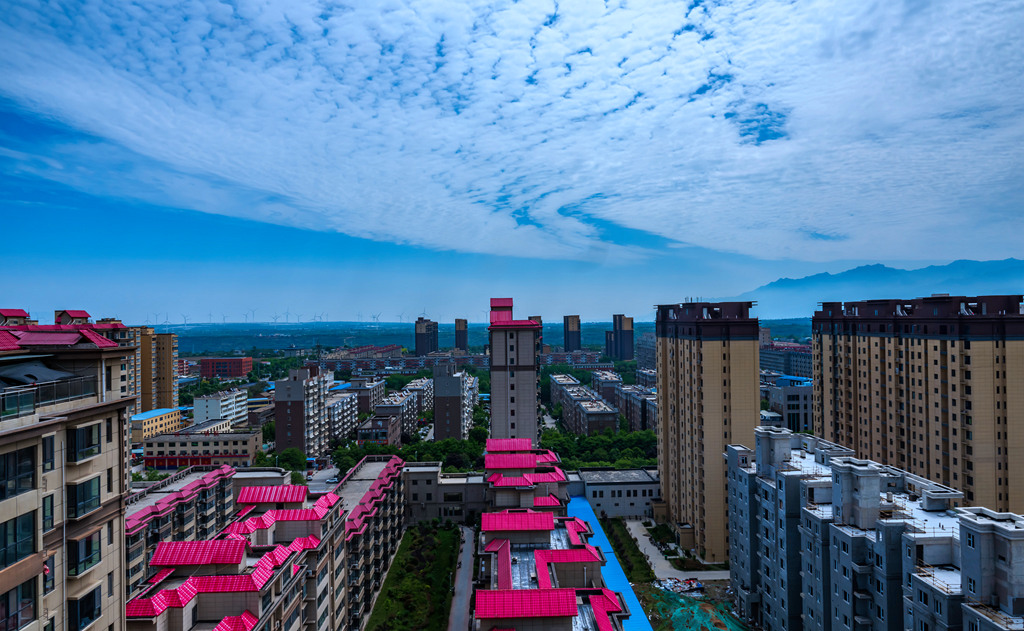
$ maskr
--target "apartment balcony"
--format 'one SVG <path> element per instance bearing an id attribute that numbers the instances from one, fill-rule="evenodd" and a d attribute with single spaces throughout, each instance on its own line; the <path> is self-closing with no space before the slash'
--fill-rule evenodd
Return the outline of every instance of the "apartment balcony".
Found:
<path id="1" fill-rule="evenodd" d="M 74 377 L 72 378 L 15 387 L 5 389 L 0 395 L 0 420 L 6 420 L 31 415 L 39 408 L 84 398 L 96 396 L 96 377 Z"/>

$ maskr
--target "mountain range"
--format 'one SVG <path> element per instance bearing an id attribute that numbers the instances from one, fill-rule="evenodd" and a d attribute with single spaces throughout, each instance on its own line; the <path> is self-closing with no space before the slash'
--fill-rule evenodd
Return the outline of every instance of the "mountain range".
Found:
<path id="1" fill-rule="evenodd" d="M 908 299 L 936 294 L 965 295 L 986 295 L 1024 293 L 1024 260 L 1011 259 L 988 261 L 958 260 L 945 265 L 937 265 L 914 269 L 898 269 L 879 264 L 861 266 L 838 273 L 822 273 L 796 279 L 782 278 L 730 299 L 757 301 L 755 312 L 761 319 L 811 317 L 820 302 L 894 298 Z"/>

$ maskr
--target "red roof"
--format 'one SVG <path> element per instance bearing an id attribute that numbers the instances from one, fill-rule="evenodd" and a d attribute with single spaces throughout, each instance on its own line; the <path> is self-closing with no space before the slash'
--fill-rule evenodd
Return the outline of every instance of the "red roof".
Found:
<path id="1" fill-rule="evenodd" d="M 512 453 L 508 454 L 486 454 L 484 468 L 488 469 L 534 469 L 537 464 L 536 455 L 528 453 Z"/>
<path id="2" fill-rule="evenodd" d="M 99 348 L 108 348 L 119 347 L 118 343 L 103 336 L 90 329 L 82 329 L 80 332 L 82 336 L 94 344 Z"/>
<path id="3" fill-rule="evenodd" d="M 0 330 L 0 351 L 11 351 L 20 350 L 17 337 L 7 331 Z"/>
<path id="4" fill-rule="evenodd" d="M 532 320 L 506 320 L 496 319 L 492 317 L 492 322 L 488 330 L 497 329 L 532 329 L 539 330 L 542 328 L 540 324 Z"/>
<path id="5" fill-rule="evenodd" d="M 215 627 L 213 631 L 250 631 L 258 624 L 258 617 L 246 610 L 239 616 L 230 616 L 226 617 Z"/>
<path id="6" fill-rule="evenodd" d="M 513 308 L 513 298 L 490 298 L 490 304 L 491 308 Z"/>
<path id="7" fill-rule="evenodd" d="M 554 529 L 554 515 L 549 512 L 542 512 L 527 511 L 519 512 L 483 513 L 482 518 L 482 532 L 517 531 L 538 531 Z"/>
<path id="8" fill-rule="evenodd" d="M 0 316 L 7 317 L 22 317 L 26 318 L 30 316 L 25 310 L 19 309 L 0 309 Z"/>
<path id="9" fill-rule="evenodd" d="M 578 613 L 576 601 L 576 591 L 572 589 L 523 589 L 521 590 L 478 590 L 476 594 L 476 603 L 475 618 L 480 619 L 530 618 L 543 617 L 575 617 Z"/>
<path id="10" fill-rule="evenodd" d="M 531 439 L 525 438 L 519 438 L 517 439 L 486 439 L 486 451 L 489 453 L 523 451 L 529 451 L 533 448 Z"/>
<path id="11" fill-rule="evenodd" d="M 91 317 L 89 313 L 83 310 L 65 310 L 64 313 L 66 313 L 69 317 L 74 318 L 89 318 Z"/>
<path id="12" fill-rule="evenodd" d="M 553 495 L 549 495 L 544 497 L 535 497 L 533 503 L 534 507 L 547 507 L 560 506 L 561 502 L 558 497 Z"/>
<path id="13" fill-rule="evenodd" d="M 304 502 L 309 488 L 302 485 L 279 485 L 277 486 L 257 486 L 243 487 L 239 492 L 237 503 L 244 504 L 277 503 L 289 503 Z"/>
<path id="14" fill-rule="evenodd" d="M 237 540 L 217 540 L 215 541 L 174 541 L 158 543 L 149 566 L 205 565 L 212 564 L 239 564 L 245 556 L 246 542 Z"/>

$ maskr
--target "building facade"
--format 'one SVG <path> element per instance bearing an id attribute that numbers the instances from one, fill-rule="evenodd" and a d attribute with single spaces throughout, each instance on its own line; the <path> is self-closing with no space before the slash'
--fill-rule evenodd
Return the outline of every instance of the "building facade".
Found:
<path id="1" fill-rule="evenodd" d="M 786 427 L 795 432 L 813 433 L 813 383 L 811 379 L 781 375 L 775 381 L 775 385 L 768 387 L 768 395 L 769 409 L 779 414 L 783 422 L 782 426 Z"/>
<path id="2" fill-rule="evenodd" d="M 495 438 L 527 438 L 535 442 L 538 438 L 538 358 L 540 338 L 540 325 L 532 320 L 513 320 L 512 298 L 491 298 L 489 335 L 491 354 L 490 376 L 491 380 L 491 436 Z"/>
<path id="3" fill-rule="evenodd" d="M 465 319 L 455 319 L 455 335 L 454 348 L 457 350 L 468 351 L 468 321 Z"/>
<path id="4" fill-rule="evenodd" d="M 605 354 L 617 361 L 634 360 L 634 341 L 633 318 L 620 314 L 614 314 L 613 319 L 613 327 L 611 331 L 606 331 L 606 339 Z"/>
<path id="5" fill-rule="evenodd" d="M 446 364 L 433 369 L 433 414 L 434 440 L 442 440 L 450 438 L 462 440 L 466 439 L 472 422 L 472 413 L 475 400 L 471 386 L 472 377 L 464 372 L 455 372 L 454 364 Z"/>
<path id="6" fill-rule="evenodd" d="M 749 316 L 750 302 L 725 302 L 721 303 L 690 303 L 658 306 L 656 325 L 658 344 L 657 366 L 658 448 L 659 472 L 667 520 L 676 530 L 683 546 L 695 549 L 698 555 L 708 561 L 724 562 L 728 554 L 728 532 L 720 525 L 726 523 L 726 474 L 722 456 L 728 443 L 751 440 L 759 417 L 758 320 Z"/>
<path id="7" fill-rule="evenodd" d="M 278 453 L 288 448 L 298 448 L 308 457 L 316 458 L 327 455 L 330 447 L 330 429 L 326 403 L 329 389 L 333 384 L 333 378 L 326 374 L 321 374 L 315 369 L 291 369 L 287 379 L 275 382 L 275 442 Z"/>
<path id="8" fill-rule="evenodd" d="M 180 410 L 174 409 L 158 409 L 131 416 L 131 444 L 140 444 L 150 437 L 159 434 L 176 431 L 182 428 L 183 424 Z"/>
<path id="9" fill-rule="evenodd" d="M 602 469 L 582 469 L 578 474 L 584 485 L 584 494 L 596 514 L 612 518 L 639 519 L 646 519 L 653 516 L 653 504 L 660 500 L 660 485 L 657 469 L 628 469 L 624 470 Z"/>
<path id="10" fill-rule="evenodd" d="M 567 315 L 563 317 L 563 331 L 564 341 L 563 346 L 564 352 L 572 352 L 582 350 L 580 319 L 579 315 Z"/>
<path id="11" fill-rule="evenodd" d="M 257 432 L 204 431 L 196 432 L 186 430 L 178 432 L 153 436 L 144 441 L 144 462 L 146 467 L 161 470 L 169 470 L 193 466 L 215 466 L 226 465 L 234 467 L 246 467 L 251 466 L 261 445 L 261 434 Z"/>
<path id="12" fill-rule="evenodd" d="M 898 467 L 964 492 L 966 503 L 1003 511 L 1024 512 L 1024 389 L 1015 386 L 1024 382 L 1024 317 L 1021 313 L 1022 295 L 969 297 L 939 296 L 909 300 L 876 300 L 846 303 L 824 303 L 812 320 L 814 363 L 814 433 L 854 449 L 859 457 Z"/>
<path id="13" fill-rule="evenodd" d="M 636 354 L 638 377 L 640 369 L 654 370 L 656 363 L 656 337 L 655 332 L 649 331 L 641 334 L 637 340 L 636 347 Z"/>
<path id="14" fill-rule="evenodd" d="M 194 398 L 193 418 L 196 424 L 218 419 L 226 420 L 232 425 L 245 423 L 248 415 L 248 396 L 246 390 L 232 389 Z"/>
<path id="15" fill-rule="evenodd" d="M 201 379 L 237 379 L 246 377 L 253 369 L 253 362 L 251 357 L 204 357 L 199 359 Z"/>
<path id="16" fill-rule="evenodd" d="M 434 352 L 438 351 L 438 326 L 436 322 L 420 316 L 415 323 L 415 354 L 418 356 L 424 356 Z"/>

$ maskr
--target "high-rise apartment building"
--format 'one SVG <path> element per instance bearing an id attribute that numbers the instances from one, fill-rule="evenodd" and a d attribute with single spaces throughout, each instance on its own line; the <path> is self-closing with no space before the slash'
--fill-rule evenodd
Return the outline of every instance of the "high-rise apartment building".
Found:
<path id="1" fill-rule="evenodd" d="M 907 300 L 874 300 L 844 303 L 825 302 L 812 320 L 814 375 L 814 430 L 819 436 L 854 449 L 858 456 L 896 467 L 962 491 L 966 502 L 1002 511 L 1024 512 L 1024 391 L 1024 319 L 1021 295 L 1001 296 L 937 296 Z"/>
<path id="2" fill-rule="evenodd" d="M 229 426 L 243 424 L 248 418 L 248 394 L 246 390 L 232 389 L 194 398 L 194 420 L 196 424 L 219 419 L 228 420 Z"/>
<path id="3" fill-rule="evenodd" d="M 50 326 L 27 325 L 0 326 L 0 479 L 0 628 L 11 630 L 82 631 L 87 629 L 123 631 L 125 594 L 123 505 L 126 490 L 127 416 L 133 400 L 121 395 L 122 366 L 133 349 L 121 347 L 81 322 Z"/>
<path id="4" fill-rule="evenodd" d="M 563 318 L 564 352 L 571 352 L 581 350 L 581 336 L 580 319 L 579 315 L 566 315 Z"/>
<path id="5" fill-rule="evenodd" d="M 455 341 L 454 346 L 456 350 L 468 351 L 468 323 L 466 319 L 455 319 Z"/>
<path id="6" fill-rule="evenodd" d="M 614 360 L 632 360 L 634 356 L 634 342 L 633 319 L 622 314 L 614 314 L 613 319 L 613 329 L 606 332 L 606 354 Z"/>
<path id="7" fill-rule="evenodd" d="M 418 356 L 425 356 L 438 350 L 438 323 L 420 316 L 415 323 L 415 354 Z"/>
<path id="8" fill-rule="evenodd" d="M 328 391 L 333 384 L 333 378 L 326 374 L 319 374 L 316 369 L 290 369 L 288 379 L 275 381 L 275 437 L 276 449 L 278 453 L 288 448 L 298 448 L 308 457 L 313 458 L 327 455 L 330 447 L 330 424 L 326 407 Z"/>
<path id="9" fill-rule="evenodd" d="M 434 440 L 443 440 L 449 438 L 466 439 L 472 418 L 472 405 L 470 401 L 469 376 L 463 372 L 455 372 L 455 364 L 442 364 L 433 368 L 433 388 Z"/>
<path id="10" fill-rule="evenodd" d="M 637 370 L 653 370 L 656 362 L 656 338 L 655 333 L 650 331 L 641 334 L 637 340 L 636 350 Z"/>
<path id="11" fill-rule="evenodd" d="M 491 438 L 525 438 L 535 442 L 538 437 L 538 360 L 541 325 L 531 320 L 513 320 L 512 298 L 491 298 L 489 336 L 491 355 L 490 371 L 491 383 Z"/>
<path id="12" fill-rule="evenodd" d="M 751 441 L 759 416 L 758 320 L 749 316 L 750 302 L 694 303 L 658 305 L 656 322 L 657 352 L 658 461 L 667 521 L 677 529 L 682 545 L 694 548 L 704 560 L 720 562 L 727 559 L 728 539 L 722 524 L 726 523 L 726 490 L 725 467 L 722 456 L 728 443 Z"/>

